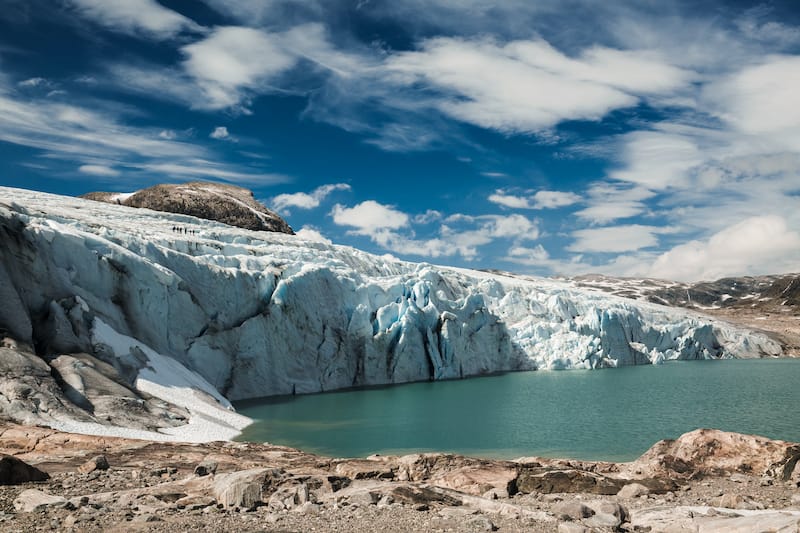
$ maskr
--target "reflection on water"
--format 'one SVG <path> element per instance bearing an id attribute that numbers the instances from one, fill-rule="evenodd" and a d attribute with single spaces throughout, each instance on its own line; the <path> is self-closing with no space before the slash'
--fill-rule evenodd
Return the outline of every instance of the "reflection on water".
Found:
<path id="1" fill-rule="evenodd" d="M 676 437 L 697 427 L 710 427 L 800 442 L 800 360 L 718 361 L 672 362 L 659 367 L 645 366 L 590 371 L 530 372 L 456 381 L 412 384 L 390 387 L 241 402 L 235 408 L 258 421 L 246 429 L 239 440 L 273 442 L 331 456 L 363 456 L 375 453 L 405 453 L 423 451 L 445 451 L 485 457 L 508 458 L 533 455 L 601 460 L 632 460 L 660 439 Z"/>

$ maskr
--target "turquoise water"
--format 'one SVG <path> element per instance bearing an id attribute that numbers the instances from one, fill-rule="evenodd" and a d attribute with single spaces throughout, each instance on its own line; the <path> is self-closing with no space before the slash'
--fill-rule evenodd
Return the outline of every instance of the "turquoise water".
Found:
<path id="1" fill-rule="evenodd" d="M 517 373 L 455 381 L 426 383 L 241 402 L 235 405 L 239 412 L 257 420 L 237 440 L 271 442 L 331 456 L 348 457 L 422 451 L 445 451 L 492 458 L 510 458 L 533 455 L 621 461 L 634 459 L 660 439 L 671 438 L 702 426 L 800 442 L 800 360 L 777 360 L 751 360 L 672 362 L 659 366 L 641 366 L 589 371 L 549 371 Z"/>

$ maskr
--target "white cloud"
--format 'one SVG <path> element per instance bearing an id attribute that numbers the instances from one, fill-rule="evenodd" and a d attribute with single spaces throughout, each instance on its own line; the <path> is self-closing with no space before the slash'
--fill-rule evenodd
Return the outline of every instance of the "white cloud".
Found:
<path id="1" fill-rule="evenodd" d="M 506 194 L 502 191 L 499 190 L 489 196 L 488 200 L 493 203 L 514 209 L 532 209 L 530 198 L 526 197 Z"/>
<path id="2" fill-rule="evenodd" d="M 145 170 L 163 175 L 197 178 L 207 178 L 259 185 L 277 184 L 290 181 L 289 177 L 281 174 L 265 173 L 256 173 L 246 170 L 238 170 L 234 167 L 203 159 L 191 159 L 180 163 L 168 162 L 136 164 L 136 166 Z"/>
<path id="3" fill-rule="evenodd" d="M 220 140 L 230 140 L 231 136 L 227 128 L 228 127 L 220 126 L 215 128 L 209 136 L 210 138 Z"/>
<path id="4" fill-rule="evenodd" d="M 38 87 L 43 85 L 46 86 L 51 86 L 50 82 L 46 79 L 41 77 L 34 77 L 19 82 L 18 85 L 21 87 Z"/>
<path id="5" fill-rule="evenodd" d="M 382 229 L 396 229 L 409 225 L 409 215 L 390 207 L 371 200 L 367 200 L 351 208 L 336 204 L 331 212 L 335 225 L 355 227 L 362 231 L 370 232 Z"/>
<path id="6" fill-rule="evenodd" d="M 248 91 L 259 91 L 273 77 L 287 70 L 295 64 L 295 57 L 286 51 L 275 36 L 255 29 L 242 27 L 218 27 L 204 40 L 185 46 L 181 49 L 186 57 L 183 63 L 184 71 L 193 78 L 201 90 L 205 98 L 205 102 L 198 102 L 198 107 L 207 107 L 211 109 L 223 109 L 240 103 L 247 95 Z"/>
<path id="7" fill-rule="evenodd" d="M 533 196 L 534 205 L 536 209 L 551 209 L 563 207 L 575 204 L 581 200 L 580 196 L 572 192 L 539 190 Z"/>
<path id="8" fill-rule="evenodd" d="M 524 196 L 509 194 L 502 190 L 498 190 L 487 198 L 489 201 L 497 204 L 514 209 L 552 209 L 569 206 L 581 201 L 581 197 L 573 192 L 555 191 L 541 190 L 532 195 L 526 195 Z"/>
<path id="9" fill-rule="evenodd" d="M 643 187 L 634 185 L 599 182 L 590 187 L 588 193 L 587 207 L 575 213 L 578 217 L 596 224 L 605 224 L 614 220 L 632 217 L 645 212 L 647 208 L 644 201 L 654 197 L 655 193 Z"/>
<path id="10" fill-rule="evenodd" d="M 115 177 L 120 175 L 119 171 L 108 166 L 91 164 L 87 164 L 79 167 L 79 172 L 87 174 L 96 176 L 111 177 Z"/>
<path id="11" fill-rule="evenodd" d="M 571 233 L 575 240 L 567 249 L 576 252 L 607 253 L 616 253 L 632 251 L 653 247 L 658 244 L 657 234 L 674 232 L 674 228 L 632 224 L 615 226 L 577 230 Z"/>
<path id="12" fill-rule="evenodd" d="M 508 254 L 509 258 L 514 262 L 533 266 L 546 264 L 550 260 L 550 255 L 543 246 L 540 244 L 532 248 L 520 246 L 515 246 L 509 249 Z"/>
<path id="13" fill-rule="evenodd" d="M 625 167 L 612 171 L 609 175 L 612 179 L 641 185 L 653 189 L 681 188 L 689 184 L 690 170 L 702 163 L 704 156 L 693 140 L 687 136 L 657 131 L 637 131 L 622 136 L 623 148 L 622 159 Z"/>
<path id="14" fill-rule="evenodd" d="M 303 226 L 300 230 L 296 231 L 296 236 L 302 239 L 326 244 L 331 245 L 332 241 L 323 236 L 321 232 L 317 229 L 311 226 Z"/>
<path id="15" fill-rule="evenodd" d="M 343 183 L 329 184 L 320 186 L 310 193 L 299 192 L 295 193 L 277 195 L 271 200 L 271 204 L 276 211 L 286 213 L 288 208 L 311 209 L 318 207 L 322 201 L 326 198 L 333 192 L 339 190 L 350 190 L 350 185 Z"/>
<path id="16" fill-rule="evenodd" d="M 517 214 L 507 216 L 497 215 L 487 215 L 473 216 L 459 214 L 448 216 L 438 230 L 438 235 L 427 238 L 417 238 L 410 223 L 426 225 L 443 219 L 441 213 L 430 210 L 424 214 L 412 217 L 393 208 L 370 200 L 349 208 L 337 204 L 331 213 L 336 224 L 356 228 L 351 233 L 366 236 L 382 248 L 400 254 L 420 256 L 429 258 L 450 257 L 458 255 L 467 260 L 472 260 L 477 257 L 479 248 L 499 240 L 511 240 L 518 242 L 538 239 L 539 234 L 538 222 Z"/>
<path id="17" fill-rule="evenodd" d="M 145 34 L 160 38 L 172 37 L 184 30 L 197 31 L 201 30 L 200 26 L 186 17 L 163 6 L 155 0 L 128 0 L 120 1 L 98 0 L 70 0 L 71 4 L 83 15 L 113 30 L 136 35 Z"/>
<path id="18" fill-rule="evenodd" d="M 516 41 L 503 45 L 487 40 L 468 40 L 456 38 L 436 38 L 424 42 L 421 51 L 400 53 L 388 58 L 387 67 L 396 83 L 410 85 L 424 81 L 450 93 L 432 101 L 440 110 L 456 118 L 473 124 L 506 132 L 534 132 L 553 127 L 561 121 L 583 119 L 598 120 L 612 110 L 636 105 L 641 96 L 674 90 L 686 84 L 691 78 L 690 73 L 670 65 L 654 54 L 648 52 L 626 51 L 595 47 L 585 50 L 579 58 L 570 58 L 554 48 L 544 40 Z"/>
<path id="19" fill-rule="evenodd" d="M 773 56 L 767 58 L 760 64 L 743 68 L 742 70 L 707 86 L 704 92 L 706 103 L 726 121 L 739 131 L 752 135 L 775 134 L 790 134 L 796 143 L 800 138 L 800 108 L 796 105 L 797 97 L 800 92 L 800 56 Z"/>
<path id="20" fill-rule="evenodd" d="M 413 223 L 423 225 L 434 223 L 442 219 L 443 215 L 440 211 L 428 209 L 425 213 L 413 216 Z"/>
<path id="21" fill-rule="evenodd" d="M 649 276 L 668 279 L 693 281 L 700 280 L 712 280 L 727 276 L 748 275 L 797 271 L 800 264 L 800 233 L 790 228 L 784 218 L 774 215 L 768 215 L 749 218 L 716 233 L 707 240 L 695 240 L 677 246 L 657 258 L 647 272 Z"/>
<path id="22" fill-rule="evenodd" d="M 166 130 L 166 129 L 159 132 L 158 136 L 163 139 L 170 140 L 174 140 L 177 136 L 177 134 L 172 130 Z"/>

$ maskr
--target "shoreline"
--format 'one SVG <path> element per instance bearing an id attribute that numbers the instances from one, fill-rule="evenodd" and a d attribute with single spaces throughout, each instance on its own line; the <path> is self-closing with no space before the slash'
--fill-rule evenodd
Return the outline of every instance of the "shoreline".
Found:
<path id="1" fill-rule="evenodd" d="M 159 442 L 63 433 L 43 428 L 10 425 L 0 429 L 0 451 L 49 473 L 49 480 L 0 487 L 0 528 L 23 531 L 43 527 L 80 531 L 177 530 L 225 531 L 236 530 L 287 531 L 497 531 L 666 531 L 686 527 L 717 531 L 777 524 L 787 527 L 800 524 L 800 444 L 713 430 L 695 430 L 673 441 L 659 441 L 635 461 L 623 463 L 530 457 L 510 461 L 481 459 L 452 454 L 430 453 L 345 459 L 319 456 L 283 446 L 232 442 L 191 443 Z"/>

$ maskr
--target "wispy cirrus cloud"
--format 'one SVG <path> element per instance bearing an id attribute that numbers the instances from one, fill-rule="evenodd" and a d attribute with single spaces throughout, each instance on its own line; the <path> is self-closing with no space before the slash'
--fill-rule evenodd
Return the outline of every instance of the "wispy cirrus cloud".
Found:
<path id="1" fill-rule="evenodd" d="M 213 152 L 203 144 L 176 139 L 176 135 L 166 134 L 164 128 L 127 125 L 128 107 L 95 102 L 93 106 L 55 102 L 45 97 L 25 97 L 16 92 L 0 77 L 0 141 L 33 148 L 52 159 L 74 162 L 79 173 L 108 178 L 112 177 L 141 179 L 143 174 L 176 177 L 213 179 L 253 183 L 275 183 L 289 181 L 287 176 L 254 171 L 237 165 L 214 162 Z"/>
<path id="2" fill-rule="evenodd" d="M 96 0 L 66 0 L 67 5 L 71 6 L 83 16 L 96 22 L 101 25 L 113 30 L 134 35 L 144 35 L 162 39 L 172 37 L 183 31 L 199 32 L 203 28 L 192 20 L 166 7 L 154 0 L 130 0 L 118 1 Z"/>

